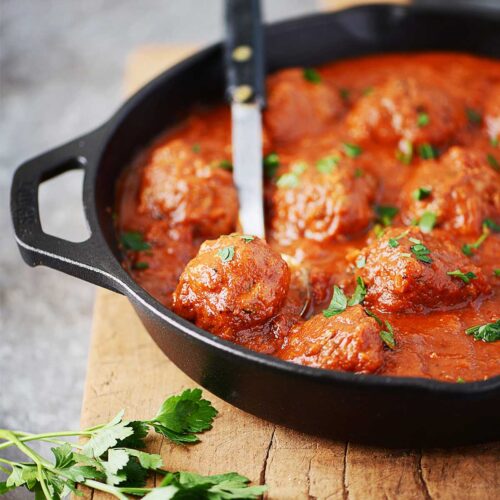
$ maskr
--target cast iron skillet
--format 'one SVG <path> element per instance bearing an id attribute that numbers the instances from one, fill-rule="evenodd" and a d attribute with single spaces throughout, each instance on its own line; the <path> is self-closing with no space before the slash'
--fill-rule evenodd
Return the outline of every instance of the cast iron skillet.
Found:
<path id="1" fill-rule="evenodd" d="M 423 379 L 351 374 L 300 366 L 256 353 L 223 340 L 194 326 L 165 308 L 135 283 L 122 267 L 110 210 L 114 205 L 115 180 L 134 156 L 158 134 L 186 115 L 195 103 L 222 100 L 224 87 L 223 52 L 220 43 L 200 52 L 164 73 L 137 93 L 104 125 L 92 132 L 23 164 L 14 175 L 11 196 L 11 208 L 17 242 L 24 260 L 31 266 L 45 265 L 128 296 L 148 331 L 167 356 L 196 382 L 237 407 L 275 423 L 334 438 L 390 446 L 466 444 L 500 438 L 500 376 L 483 382 L 456 384 Z M 372 5 L 275 24 L 266 29 L 268 71 L 288 66 L 312 66 L 338 59 L 368 54 L 400 51 L 455 50 L 495 57 L 500 57 L 500 21 L 494 14 L 456 13 L 390 5 Z M 83 198 L 85 211 L 92 235 L 84 243 L 72 243 L 44 233 L 40 224 L 37 199 L 39 184 L 70 169 L 84 169 Z"/>

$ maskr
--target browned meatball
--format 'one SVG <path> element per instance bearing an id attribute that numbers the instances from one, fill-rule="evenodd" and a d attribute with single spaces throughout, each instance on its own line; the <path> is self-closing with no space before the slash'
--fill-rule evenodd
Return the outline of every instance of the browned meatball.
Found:
<path id="1" fill-rule="evenodd" d="M 173 140 L 162 147 L 154 150 L 143 172 L 141 185 L 139 210 L 143 213 L 149 212 L 158 218 L 167 218 L 171 226 L 182 225 L 191 225 L 196 235 L 210 238 L 234 231 L 236 226 L 238 210 L 237 192 L 230 172 L 219 167 L 217 162 L 208 163 L 199 155 L 192 151 L 192 147 L 181 140 Z"/>
<path id="2" fill-rule="evenodd" d="M 375 320 L 367 315 L 360 305 L 349 308 L 341 314 L 327 318 L 322 314 L 317 314 L 307 321 L 298 325 L 292 330 L 286 346 L 280 354 L 281 359 L 289 360 L 303 365 L 354 372 L 372 373 L 378 370 L 383 364 L 383 344 L 379 334 L 380 328 Z"/>
<path id="3" fill-rule="evenodd" d="M 432 212 L 436 214 L 438 227 L 457 233 L 467 234 L 480 232 L 482 224 L 485 218 L 500 218 L 500 175 L 488 165 L 487 156 L 484 152 L 478 152 L 454 147 L 438 161 L 426 161 L 417 167 L 414 174 L 402 192 L 403 218 L 408 223 L 414 219 L 419 219 L 424 212 Z"/>
<path id="4" fill-rule="evenodd" d="M 314 83 L 304 78 L 304 69 L 294 68 L 281 71 L 268 78 L 267 83 L 267 107 L 264 117 L 266 128 L 272 139 L 279 142 L 293 141 L 308 135 L 312 135 L 322 132 L 330 126 L 333 120 L 342 110 L 343 103 L 338 93 L 322 81 Z"/>
<path id="5" fill-rule="evenodd" d="M 198 326 L 223 337 L 233 339 L 237 332 L 260 325 L 278 313 L 285 302 L 290 282 L 290 270 L 280 255 L 260 239 L 237 234 L 228 236 L 223 236 L 216 240 L 206 241 L 201 247 L 197 256 L 189 262 L 181 276 L 173 297 L 173 310 L 178 314 L 192 321 Z"/>
<path id="6" fill-rule="evenodd" d="M 376 184 L 373 177 L 356 166 L 356 162 L 334 151 L 314 164 L 298 161 L 288 165 L 271 190 L 270 201 L 272 231 L 281 242 L 288 243 L 302 237 L 310 240 L 323 241 L 337 239 L 354 234 L 365 229 L 372 219 L 373 213 L 371 205 L 374 199 Z"/>
<path id="7" fill-rule="evenodd" d="M 417 74 L 413 77 L 390 78 L 380 85 L 373 88 L 371 93 L 362 97 L 355 105 L 347 119 L 348 128 L 353 138 L 362 140 L 371 138 L 383 142 L 396 142 L 401 139 L 406 139 L 413 143 L 431 143 L 435 144 L 448 140 L 456 130 L 465 124 L 464 106 L 448 92 L 443 83 L 433 72 L 429 74 Z"/>
<path id="8" fill-rule="evenodd" d="M 367 290 L 364 304 L 380 311 L 414 313 L 420 313 L 429 310 L 445 310 L 464 306 L 481 295 L 489 293 L 490 287 L 481 269 L 474 265 L 449 238 L 440 236 L 436 230 L 429 234 L 424 234 L 416 227 L 406 228 L 388 228 L 382 235 L 362 251 L 366 264 L 358 271 L 365 283 Z M 457 275 L 456 270 L 464 274 L 464 279 Z"/>

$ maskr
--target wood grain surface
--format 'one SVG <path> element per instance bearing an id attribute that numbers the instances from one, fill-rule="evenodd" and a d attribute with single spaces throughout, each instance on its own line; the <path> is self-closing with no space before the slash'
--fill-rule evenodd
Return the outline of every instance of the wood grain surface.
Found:
<path id="1" fill-rule="evenodd" d="M 173 445 L 156 436 L 149 436 L 148 451 L 161 454 L 168 470 L 186 470 L 206 474 L 236 471 L 247 476 L 255 483 L 269 484 L 269 499 L 443 499 L 465 499 L 492 500 L 500 498 L 500 443 L 449 450 L 387 450 L 315 438 L 260 420 L 233 407 L 205 391 L 206 395 L 220 412 L 211 431 L 203 435 L 201 443 L 190 447 Z M 81 425 L 86 427 L 107 421 L 123 407 L 129 419 L 148 418 L 154 414 L 165 397 L 196 384 L 173 365 L 152 341 L 126 298 L 105 290 L 98 290 L 97 295 L 87 377 L 83 403 Z M 177 60 L 187 55 L 193 47 L 142 47 L 131 56 L 126 77 L 126 92 L 131 92 Z M 85 497 L 101 500 L 107 496 L 97 492 L 85 491 Z M 484 425 L 499 425 L 492 421 Z"/>

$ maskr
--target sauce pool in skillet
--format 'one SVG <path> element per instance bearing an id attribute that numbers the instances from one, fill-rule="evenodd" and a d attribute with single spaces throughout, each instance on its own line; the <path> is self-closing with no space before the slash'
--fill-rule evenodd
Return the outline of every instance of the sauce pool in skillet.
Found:
<path id="1" fill-rule="evenodd" d="M 231 175 L 230 113 L 226 106 L 192 112 L 186 121 L 157 140 L 125 171 L 118 183 L 117 229 L 124 251 L 123 265 L 139 284 L 162 303 L 203 328 L 254 350 L 311 366 L 362 373 L 424 377 L 454 382 L 481 380 L 500 375 L 500 332 L 500 240 L 500 62 L 456 53 L 427 53 L 368 57 L 332 63 L 319 68 L 290 68 L 268 77 L 268 104 L 264 114 L 265 195 L 268 243 L 237 232 L 237 194 Z M 300 318 L 300 296 L 280 252 L 293 255 L 310 270 L 313 302 L 305 318 Z M 488 324 L 475 336 L 465 334 L 469 327 Z"/>

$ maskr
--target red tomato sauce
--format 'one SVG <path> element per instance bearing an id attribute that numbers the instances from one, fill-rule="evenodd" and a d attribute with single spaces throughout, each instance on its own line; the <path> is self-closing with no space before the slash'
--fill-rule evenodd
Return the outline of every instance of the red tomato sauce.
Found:
<path id="1" fill-rule="evenodd" d="M 282 302 L 269 290 L 259 300 L 266 305 L 251 327 L 218 328 L 216 319 L 211 331 L 249 348 L 301 364 L 366 373 L 433 378 L 453 382 L 483 380 L 500 374 L 500 341 L 485 342 L 465 333 L 472 326 L 495 322 L 500 318 L 500 197 L 500 62 L 452 52 L 375 56 L 332 63 L 305 73 L 302 68 L 286 69 L 268 77 L 268 104 L 264 114 L 265 195 L 267 240 L 274 254 L 267 254 L 265 242 L 255 247 L 261 265 L 271 265 L 279 251 L 293 256 L 309 269 L 314 301 L 305 321 L 298 316 L 292 297 Z M 123 266 L 143 288 L 167 307 L 173 307 L 173 295 L 186 265 L 195 258 L 202 243 L 237 230 L 237 198 L 230 171 L 231 149 L 229 108 L 223 105 L 214 109 L 193 111 L 186 121 L 157 140 L 128 167 L 118 183 L 117 233 L 138 232 L 148 248 L 137 251 L 124 247 Z M 334 284 L 350 298 L 359 277 L 367 288 L 363 302 L 330 319 L 322 313 L 330 304 Z M 288 287 L 287 277 L 249 271 L 262 286 Z M 389 328 L 395 342 L 392 349 L 381 341 L 378 332 Z M 250 248 L 239 242 L 235 250 L 251 260 Z M 202 326 L 201 318 L 183 309 L 182 315 Z M 474 275 L 468 280 L 448 273 L 457 271 Z M 218 290 L 229 304 L 231 290 Z M 376 314 L 379 322 L 365 314 L 363 307 Z M 426 248 L 419 258 L 417 244 Z M 245 273 L 246 260 L 237 269 Z M 424 262 L 427 250 L 432 263 Z M 217 274 L 219 261 L 211 267 Z"/>

